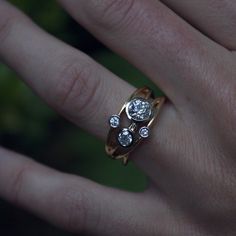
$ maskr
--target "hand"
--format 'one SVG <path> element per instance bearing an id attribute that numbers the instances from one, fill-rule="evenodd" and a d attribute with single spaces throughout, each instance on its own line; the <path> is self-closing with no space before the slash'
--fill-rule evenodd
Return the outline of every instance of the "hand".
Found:
<path id="1" fill-rule="evenodd" d="M 236 30 L 235 25 L 236 1 L 207 0 L 209 1 L 166 0 L 162 2 L 155 0 L 79 0 L 59 0 L 74 18 L 108 46 L 134 64 L 162 89 L 170 100 L 162 110 L 158 123 L 153 129 L 152 137 L 132 154 L 132 160 L 146 173 L 150 180 L 148 188 L 142 193 L 132 193 L 105 187 L 83 178 L 57 172 L 18 154 L 2 149 L 0 153 L 0 196 L 5 199 L 30 211 L 56 225 L 77 233 L 83 231 L 97 235 L 182 235 L 236 235 L 236 229 L 236 99 L 236 40 Z M 110 115 L 116 113 L 135 88 L 125 82 L 82 53 L 47 34 L 7 2 L 0 0 L 0 58 L 10 66 L 50 105 L 74 123 L 104 140 L 108 132 L 107 120 Z"/>

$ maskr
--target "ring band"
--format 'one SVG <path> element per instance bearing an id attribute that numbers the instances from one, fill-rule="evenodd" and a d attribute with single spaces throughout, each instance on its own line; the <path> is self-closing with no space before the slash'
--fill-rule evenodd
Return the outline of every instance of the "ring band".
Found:
<path id="1" fill-rule="evenodd" d="M 159 97 L 155 98 L 152 90 L 146 86 L 142 88 L 138 89 L 133 93 L 129 99 L 123 106 L 120 111 L 117 115 L 112 115 L 109 120 L 110 129 L 108 134 L 105 148 L 108 155 L 114 159 L 122 159 L 124 166 L 128 163 L 129 158 L 129 154 L 139 145 L 142 140 L 148 138 L 150 134 L 150 129 L 157 117 L 161 108 L 165 101 L 165 97 Z"/>

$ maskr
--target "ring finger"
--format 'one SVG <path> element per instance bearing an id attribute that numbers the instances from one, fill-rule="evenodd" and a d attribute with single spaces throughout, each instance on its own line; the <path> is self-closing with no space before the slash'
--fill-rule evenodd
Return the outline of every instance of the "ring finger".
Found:
<path id="1" fill-rule="evenodd" d="M 28 84 L 53 107 L 65 116 L 70 120 L 91 133 L 98 136 L 104 140 L 108 130 L 107 120 L 110 115 L 118 112 L 118 111 L 133 91 L 133 87 L 110 72 L 98 64 L 86 55 L 54 38 L 43 31 L 35 25 L 24 15 L 6 2 L 0 1 L 0 37 L 2 40 L 0 47 L 0 57 L 10 66 L 22 76 L 24 81 Z M 150 169 L 150 159 L 142 158 L 149 148 L 147 147 L 137 154 L 134 159 L 145 170 Z M 166 127 L 168 122 L 172 124 L 174 119 L 176 123 L 179 121 L 175 119 L 175 110 L 171 104 L 163 110 L 163 115 L 172 114 L 170 119 L 161 119 L 162 124 L 159 125 Z M 155 155 L 152 148 L 150 147 L 150 154 Z"/>

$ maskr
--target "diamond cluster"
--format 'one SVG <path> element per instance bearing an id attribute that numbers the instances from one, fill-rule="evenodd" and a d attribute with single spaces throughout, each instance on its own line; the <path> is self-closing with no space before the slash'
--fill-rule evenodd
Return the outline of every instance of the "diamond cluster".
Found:
<path id="1" fill-rule="evenodd" d="M 126 113 L 129 119 L 134 121 L 139 122 L 145 121 L 151 118 L 152 114 L 152 108 L 150 103 L 146 100 L 142 98 L 134 98 L 127 104 L 126 109 Z M 136 123 L 132 123 L 130 127 L 121 129 L 121 130 L 118 134 L 117 140 L 122 147 L 128 147 L 133 144 L 134 138 L 133 133 L 135 129 L 134 125 Z M 118 128 L 120 125 L 120 116 L 118 115 L 112 115 L 109 120 L 109 123 L 112 128 Z M 140 137 L 145 138 L 149 137 L 149 128 L 145 126 L 139 129 L 139 133 Z"/>

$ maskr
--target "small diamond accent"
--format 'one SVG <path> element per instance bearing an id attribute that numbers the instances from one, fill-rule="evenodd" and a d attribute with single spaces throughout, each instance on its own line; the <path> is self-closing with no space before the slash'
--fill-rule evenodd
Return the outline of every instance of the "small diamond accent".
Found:
<path id="1" fill-rule="evenodd" d="M 121 146 L 126 147 L 130 146 L 131 145 L 133 141 L 133 137 L 130 131 L 126 128 L 125 128 L 123 129 L 122 129 L 120 133 L 118 135 L 118 140 Z"/>
<path id="2" fill-rule="evenodd" d="M 117 115 L 112 115 L 109 120 L 109 123 L 112 128 L 115 128 L 119 127 L 120 123 L 120 117 Z"/>
<path id="3" fill-rule="evenodd" d="M 140 127 L 139 134 L 142 138 L 146 138 L 149 137 L 149 128 L 147 127 L 142 127 L 141 129 Z"/>
<path id="4" fill-rule="evenodd" d="M 126 107 L 126 113 L 129 119 L 132 119 L 136 121 L 143 121 L 147 120 L 151 117 L 152 111 L 151 105 L 146 99 L 140 98 L 136 98 L 132 100 L 131 100 Z"/>

